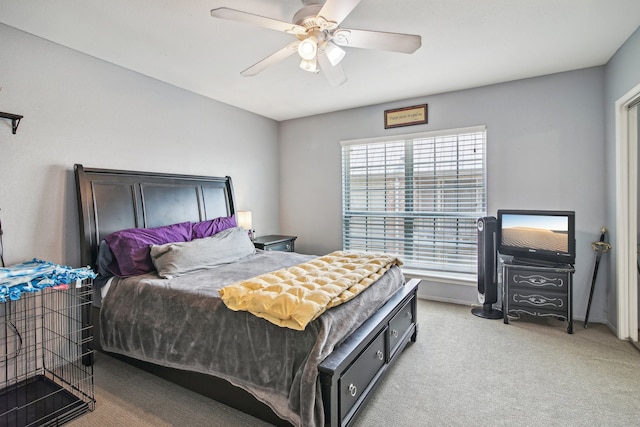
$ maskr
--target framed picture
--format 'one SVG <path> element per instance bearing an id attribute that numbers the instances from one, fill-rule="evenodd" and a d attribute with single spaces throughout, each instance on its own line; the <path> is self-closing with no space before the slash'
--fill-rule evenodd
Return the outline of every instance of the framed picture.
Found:
<path id="1" fill-rule="evenodd" d="M 427 104 L 420 105 L 394 109 L 384 111 L 384 125 L 385 129 L 397 127 L 421 124 L 425 124 L 428 123 Z"/>

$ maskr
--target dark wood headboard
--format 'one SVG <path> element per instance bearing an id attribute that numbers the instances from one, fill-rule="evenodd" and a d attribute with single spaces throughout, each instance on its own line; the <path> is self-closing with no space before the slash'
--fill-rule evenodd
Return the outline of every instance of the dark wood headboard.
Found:
<path id="1" fill-rule="evenodd" d="M 211 177 L 134 171 L 88 168 L 74 164 L 79 214 L 81 247 L 81 264 L 94 267 L 99 243 L 104 237 L 115 231 L 132 228 L 148 228 L 188 221 L 197 222 L 235 214 L 236 208 L 231 177 Z"/>

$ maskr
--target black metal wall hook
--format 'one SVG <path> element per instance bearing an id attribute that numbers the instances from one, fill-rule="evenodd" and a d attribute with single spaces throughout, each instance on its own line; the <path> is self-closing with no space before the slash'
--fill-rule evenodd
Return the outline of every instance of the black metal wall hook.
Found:
<path id="1" fill-rule="evenodd" d="M 20 121 L 23 117 L 22 115 L 0 112 L 0 118 L 3 118 L 8 119 L 12 121 L 12 134 L 16 134 Z"/>

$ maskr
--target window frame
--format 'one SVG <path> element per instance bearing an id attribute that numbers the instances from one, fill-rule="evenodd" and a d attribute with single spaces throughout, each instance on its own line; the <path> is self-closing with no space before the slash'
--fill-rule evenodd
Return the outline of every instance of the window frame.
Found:
<path id="1" fill-rule="evenodd" d="M 394 135 L 379 137 L 341 141 L 342 210 L 341 214 L 343 223 L 342 236 L 344 250 L 368 250 L 362 248 L 363 244 L 357 245 L 352 244 L 352 240 L 348 235 L 351 229 L 353 218 L 358 216 L 362 219 L 372 217 L 384 218 L 393 217 L 404 218 L 405 224 L 409 224 L 410 230 L 398 239 L 382 239 L 390 241 L 397 241 L 396 247 L 403 247 L 396 252 L 407 268 L 420 273 L 452 274 L 451 275 L 476 273 L 477 259 L 477 241 L 476 222 L 478 218 L 486 216 L 487 194 L 487 126 L 468 127 L 427 132 Z M 443 221 L 464 218 L 466 237 L 464 244 L 466 248 L 456 263 L 439 262 L 411 259 L 406 263 L 407 251 L 412 253 L 421 243 L 420 237 L 414 238 L 409 237 L 422 225 L 413 225 L 419 217 L 426 215 L 419 210 L 415 213 L 413 202 L 419 190 L 427 191 L 422 187 L 415 189 L 414 182 L 415 166 L 418 162 L 412 156 L 415 141 L 447 138 L 476 133 L 481 133 L 481 158 L 473 160 L 481 166 L 481 172 L 469 176 L 481 184 L 475 189 L 480 192 L 476 196 L 479 208 L 472 212 L 461 213 L 451 216 L 442 215 Z M 354 146 L 363 146 L 374 147 L 378 144 L 404 143 L 406 148 L 408 141 L 411 141 L 411 154 L 406 150 L 404 162 L 405 169 L 403 177 L 405 185 L 403 189 L 404 210 L 377 211 L 369 210 L 358 212 L 347 208 L 354 205 L 351 200 L 356 190 L 348 192 L 348 187 L 351 183 L 351 173 L 354 169 L 349 162 L 354 160 L 347 157 L 347 151 Z M 445 173 L 434 172 L 434 180 L 444 180 Z M 456 157 L 455 165 L 459 171 L 464 162 L 460 157 Z M 459 191 L 454 197 L 446 198 L 445 202 L 462 199 Z M 428 187 L 429 191 L 443 190 L 444 185 Z M 441 257 L 445 260 L 447 248 L 440 249 Z M 460 140 L 455 141 L 457 151 L 462 146 Z M 361 225 L 365 232 L 369 234 L 369 225 Z M 461 182 L 462 178 L 457 173 L 455 182 Z M 434 226 L 432 235 L 436 235 L 439 228 Z M 373 244 L 371 252 L 380 252 Z M 372 226 L 371 234 L 375 234 L 376 226 Z M 386 249 L 382 251 L 393 253 L 397 251 Z M 385 195 L 381 200 L 386 201 L 389 196 Z M 457 235 L 458 246 L 462 239 Z M 369 177 L 375 174 L 367 174 L 363 175 Z M 368 189 L 364 193 L 369 197 Z M 445 232 L 450 228 L 444 226 Z M 404 246 L 412 246 L 408 250 Z M 388 167 L 385 160 L 384 168 Z M 387 243 L 380 243 L 383 247 Z M 434 162 L 434 168 L 438 165 Z"/>

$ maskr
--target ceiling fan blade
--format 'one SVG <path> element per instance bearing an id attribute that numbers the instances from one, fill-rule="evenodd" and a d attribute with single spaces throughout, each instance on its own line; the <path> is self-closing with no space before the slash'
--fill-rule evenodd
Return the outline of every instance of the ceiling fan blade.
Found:
<path id="1" fill-rule="evenodd" d="M 341 65 L 339 64 L 332 66 L 330 61 L 326 54 L 322 53 L 318 55 L 318 61 L 320 68 L 322 72 L 325 76 L 330 85 L 334 86 L 338 86 L 346 82 L 347 78 Z"/>
<path id="2" fill-rule="evenodd" d="M 348 29 L 338 29 L 333 34 L 332 41 L 339 46 L 383 50 L 404 53 L 414 53 L 421 45 L 421 36 L 417 35 L 360 30 Z"/>
<path id="3" fill-rule="evenodd" d="M 352 11 L 362 0 L 326 0 L 323 6 L 317 16 L 331 23 L 336 23 L 330 28 L 336 28 Z"/>
<path id="4" fill-rule="evenodd" d="M 268 67 L 288 57 L 297 51 L 297 47 L 300 42 L 298 39 L 280 50 L 267 57 L 255 64 L 241 72 L 241 75 L 248 77 L 254 76 L 256 75 Z"/>
<path id="5" fill-rule="evenodd" d="M 218 18 L 238 21 L 252 24 L 266 28 L 293 34 L 305 34 L 306 30 L 304 27 L 290 23 L 269 18 L 225 7 L 211 9 L 211 16 Z"/>

